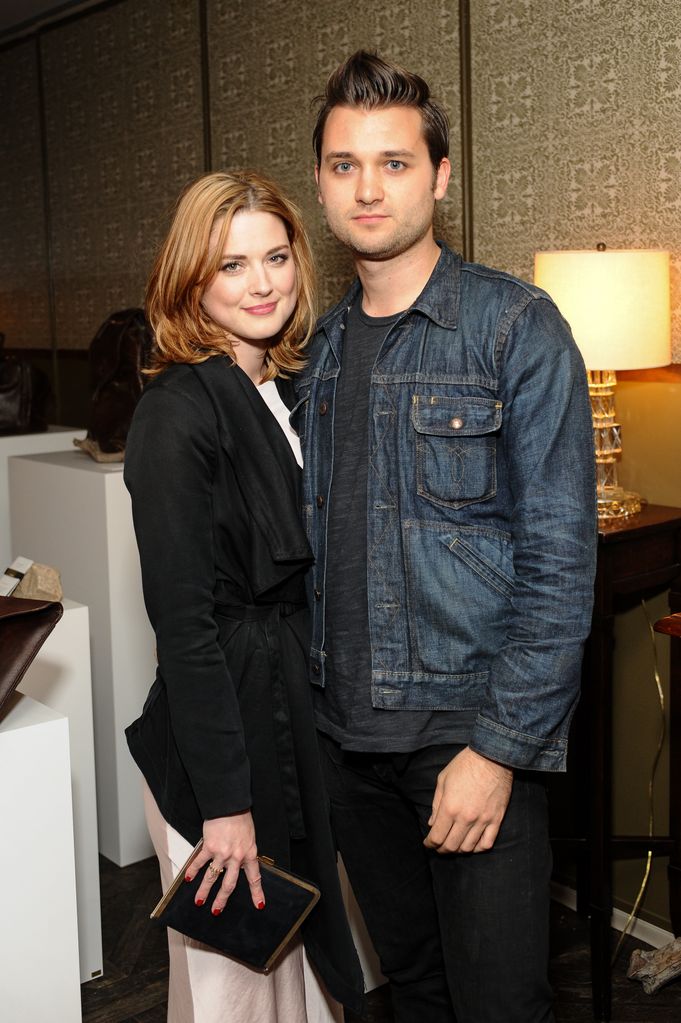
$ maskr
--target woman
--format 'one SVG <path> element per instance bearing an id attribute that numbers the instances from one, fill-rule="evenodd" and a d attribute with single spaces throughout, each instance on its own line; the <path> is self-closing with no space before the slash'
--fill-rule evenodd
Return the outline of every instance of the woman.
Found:
<path id="1" fill-rule="evenodd" d="M 300 445 L 287 420 L 292 392 L 289 378 L 303 363 L 302 351 L 313 326 L 313 273 L 309 247 L 297 208 L 271 183 L 253 173 L 214 173 L 197 180 L 182 196 L 148 285 L 147 310 L 156 340 L 152 378 L 137 407 L 126 448 L 125 479 L 131 494 L 147 611 L 156 635 L 158 671 L 141 716 L 126 730 L 130 749 L 144 776 L 147 818 L 166 889 L 201 836 L 205 845 L 188 873 L 188 880 L 208 861 L 211 865 L 195 898 L 220 913 L 243 868 L 256 912 L 265 903 L 256 856 L 258 851 L 317 884 L 323 896 L 304 926 L 305 951 L 329 993 L 340 1002 L 361 1010 L 362 979 L 344 914 L 319 767 L 305 659 L 308 647 L 304 576 L 312 558 L 299 518 Z M 263 976 L 169 930 L 170 965 L 169 1020 L 173 1023 L 292 1023 L 328 1019 L 331 1009 L 305 1007 L 301 943 L 290 949 L 270 976 Z"/>

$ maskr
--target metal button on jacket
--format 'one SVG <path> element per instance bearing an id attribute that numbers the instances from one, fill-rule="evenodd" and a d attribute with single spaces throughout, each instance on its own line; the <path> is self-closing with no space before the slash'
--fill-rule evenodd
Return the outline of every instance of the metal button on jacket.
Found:
<path id="1" fill-rule="evenodd" d="M 463 424 L 463 420 L 459 417 L 455 417 L 450 421 L 450 425 L 454 430 L 458 430 L 462 428 Z"/>
<path id="2" fill-rule="evenodd" d="M 325 500 L 323 495 L 317 495 L 316 500 L 317 507 L 321 509 L 324 506 Z"/>

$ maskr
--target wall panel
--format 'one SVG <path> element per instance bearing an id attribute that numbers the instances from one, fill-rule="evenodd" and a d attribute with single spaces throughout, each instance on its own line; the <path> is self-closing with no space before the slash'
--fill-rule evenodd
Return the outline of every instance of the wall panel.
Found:
<path id="1" fill-rule="evenodd" d="M 41 152 L 37 63 L 35 42 L 31 40 L 0 54 L 0 207 L 0 331 L 5 333 L 7 347 L 50 347 L 50 338 Z"/>
<path id="2" fill-rule="evenodd" d="M 676 0 L 652 0 L 647 4 L 616 0 L 556 0 L 541 4 L 527 0 L 478 0 L 472 5 L 476 257 L 531 280 L 535 250 L 557 248 L 593 248 L 601 240 L 611 247 L 669 248 L 673 253 L 674 361 L 681 362 L 681 27 L 681 10 Z"/>
<path id="3" fill-rule="evenodd" d="M 168 210 L 182 186 L 203 170 L 203 128 L 201 98 L 198 5 L 177 0 L 128 0 L 50 30 L 41 37 L 46 95 L 46 121 L 58 348 L 82 348 L 88 345 L 98 325 L 109 312 L 140 303 L 154 252 L 167 225 Z"/>

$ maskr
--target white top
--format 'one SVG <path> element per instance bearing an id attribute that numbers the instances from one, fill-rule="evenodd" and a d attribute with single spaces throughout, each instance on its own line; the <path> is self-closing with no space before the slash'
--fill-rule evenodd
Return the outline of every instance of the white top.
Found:
<path id="1" fill-rule="evenodd" d="M 281 399 L 274 380 L 269 380 L 261 385 L 257 385 L 257 389 L 284 433 L 292 449 L 298 465 L 302 468 L 303 464 L 300 442 L 297 434 L 289 422 L 289 410 Z"/>

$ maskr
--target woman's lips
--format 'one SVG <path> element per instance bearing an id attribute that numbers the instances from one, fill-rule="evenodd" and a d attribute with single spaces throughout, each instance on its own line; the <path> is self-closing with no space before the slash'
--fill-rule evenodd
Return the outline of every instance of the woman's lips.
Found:
<path id="1" fill-rule="evenodd" d="M 277 303 L 275 302 L 268 303 L 249 307 L 243 307 L 245 312 L 255 315 L 266 315 L 272 312 L 276 307 Z"/>

